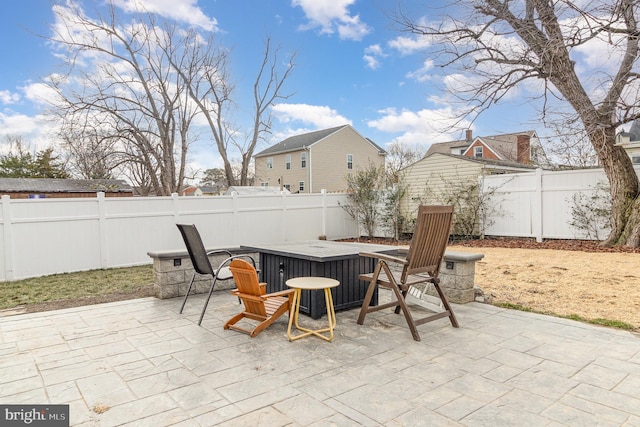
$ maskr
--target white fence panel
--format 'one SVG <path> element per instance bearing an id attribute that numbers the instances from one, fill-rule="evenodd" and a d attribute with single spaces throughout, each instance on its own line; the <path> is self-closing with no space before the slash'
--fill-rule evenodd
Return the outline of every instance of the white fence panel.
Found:
<path id="1" fill-rule="evenodd" d="M 587 239 L 585 232 L 569 225 L 573 221 L 572 212 L 574 205 L 574 195 L 581 193 L 589 198 L 596 193 L 599 184 L 609 184 L 602 168 L 588 169 L 557 171 L 544 171 L 539 169 L 534 172 L 503 175 L 487 176 L 482 178 L 483 192 L 495 192 L 491 199 L 496 211 L 489 217 L 489 225 L 485 231 L 485 235 L 494 236 L 534 237 L 539 241 L 546 238 L 563 239 Z M 600 230 L 600 236 L 606 236 L 606 230 Z M 640 167 L 636 167 L 636 173 L 640 172 Z"/>
<path id="2" fill-rule="evenodd" d="M 358 236 L 357 226 L 340 206 L 346 202 L 346 196 L 320 193 L 308 195 L 237 195 L 214 197 L 196 197 L 106 198 L 101 193 L 97 198 L 12 200 L 7 196 L 2 197 L 0 205 L 0 282 L 57 273 L 147 264 L 151 262 L 146 252 L 153 250 L 183 249 L 184 245 L 175 223 L 195 223 L 207 247 L 235 247 L 244 244 L 316 239 L 321 236 L 336 239 Z"/>
<path id="3" fill-rule="evenodd" d="M 526 237 L 533 234 L 535 226 L 533 216 L 533 196 L 536 186 L 536 174 L 523 174 L 496 175 L 484 177 L 483 182 L 484 191 L 494 193 L 489 203 L 496 205 L 496 211 L 489 218 L 486 234 L 500 236 Z"/>

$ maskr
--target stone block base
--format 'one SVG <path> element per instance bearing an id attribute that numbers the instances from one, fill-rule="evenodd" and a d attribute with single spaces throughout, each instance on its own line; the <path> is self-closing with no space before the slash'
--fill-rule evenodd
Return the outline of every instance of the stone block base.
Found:
<path id="1" fill-rule="evenodd" d="M 147 253 L 153 259 L 154 285 L 154 290 L 156 297 L 163 299 L 184 296 L 191 280 L 195 272 L 187 251 L 152 251 Z M 210 276 L 206 276 L 196 275 L 193 287 L 190 293 L 207 293 L 211 285 L 211 280 Z M 213 267 L 216 268 L 227 258 L 227 254 L 214 254 L 209 257 Z M 219 281 L 216 282 L 216 290 L 225 289 L 230 290 L 236 288 L 233 280 Z M 237 249 L 229 250 L 233 255 L 244 255 L 251 256 L 255 261 L 258 269 L 258 254 L 254 253 L 246 253 Z M 207 249 L 209 252 L 216 249 Z"/>
<path id="2" fill-rule="evenodd" d="M 461 304 L 467 303 L 475 301 L 474 281 L 475 275 L 475 263 L 483 258 L 484 254 L 456 252 L 446 252 L 441 266 L 439 275 L 441 282 L 441 287 L 449 302 Z M 434 288 L 426 292 L 434 296 L 438 296 Z"/>

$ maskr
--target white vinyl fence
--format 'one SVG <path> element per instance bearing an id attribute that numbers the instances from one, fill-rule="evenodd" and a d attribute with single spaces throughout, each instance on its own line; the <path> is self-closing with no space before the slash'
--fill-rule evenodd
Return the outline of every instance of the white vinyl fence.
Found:
<path id="1" fill-rule="evenodd" d="M 37 199 L 12 199 L 3 195 L 0 201 L 0 282 L 57 273 L 148 264 L 152 261 L 147 255 L 147 251 L 185 249 L 175 223 L 195 223 L 207 248 L 234 248 L 244 244 L 251 244 L 315 239 L 325 235 L 329 240 L 358 236 L 358 227 L 341 206 L 347 201 L 344 194 L 323 194 L 239 195 L 208 197 L 169 197 L 111 198 L 100 192 L 96 198 Z"/>
<path id="2" fill-rule="evenodd" d="M 544 171 L 539 169 L 534 172 L 487 176 L 481 179 L 484 193 L 494 192 L 489 203 L 494 206 L 495 211 L 489 218 L 489 223 L 493 223 L 486 228 L 485 235 L 492 236 L 534 237 L 539 241 L 546 239 L 589 239 L 583 231 L 571 226 L 573 201 L 574 194 L 581 193 L 588 198 L 596 193 L 599 183 L 608 186 L 608 181 L 602 168 L 560 171 Z M 601 239 L 608 235 L 608 230 L 600 230 Z M 636 167 L 636 173 L 640 172 L 640 168 Z"/>

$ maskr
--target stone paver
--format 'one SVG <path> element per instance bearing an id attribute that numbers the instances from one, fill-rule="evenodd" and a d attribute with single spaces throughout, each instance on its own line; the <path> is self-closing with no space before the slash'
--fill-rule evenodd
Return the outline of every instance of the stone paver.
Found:
<path id="1" fill-rule="evenodd" d="M 71 426 L 326 426 L 420 426 L 427 425 L 460 426 L 513 425 L 542 426 L 583 425 L 619 425 L 640 426 L 640 337 L 632 333 L 475 303 L 453 306 L 461 326 L 457 330 L 445 319 L 419 326 L 422 342 L 414 342 L 403 318 L 389 310 L 368 314 L 363 325 L 356 325 L 358 310 L 338 312 L 335 341 L 328 343 L 312 337 L 291 343 L 286 338 L 286 315 L 255 338 L 221 328 L 224 321 L 240 310 L 237 299 L 224 290 L 213 294 L 202 328 L 197 325 L 203 296 L 190 297 L 184 314 L 178 314 L 181 300 L 141 299 L 41 313 L 14 315 L 0 318 L 0 404 L 70 404 Z M 381 291 L 381 302 L 389 296 Z"/>

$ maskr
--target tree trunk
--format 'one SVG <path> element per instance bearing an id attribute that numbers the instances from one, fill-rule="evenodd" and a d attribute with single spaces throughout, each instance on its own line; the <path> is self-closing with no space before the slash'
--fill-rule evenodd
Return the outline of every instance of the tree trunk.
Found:
<path id="1" fill-rule="evenodd" d="M 636 172 L 628 155 L 623 148 L 615 145 L 615 129 L 611 128 L 590 134 L 590 138 L 602 164 L 610 185 L 612 210 L 611 215 L 611 232 L 609 236 L 602 244 L 606 246 L 621 245 L 633 247 L 640 245 L 640 201 L 639 197 L 640 191 L 640 186 Z"/>

